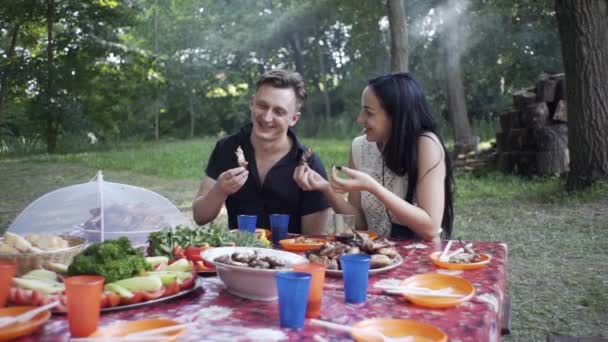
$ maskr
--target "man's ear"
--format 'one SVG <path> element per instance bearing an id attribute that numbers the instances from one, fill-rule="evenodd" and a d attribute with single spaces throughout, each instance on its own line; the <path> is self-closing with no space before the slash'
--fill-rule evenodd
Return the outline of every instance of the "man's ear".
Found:
<path id="1" fill-rule="evenodd" d="M 301 116 L 301 112 L 298 111 L 292 116 L 291 123 L 290 122 L 289 127 L 294 127 L 299 120 Z"/>
<path id="2" fill-rule="evenodd" d="M 249 102 L 250 110 L 252 110 L 253 112 L 255 97 L 255 95 L 252 95 Z"/>

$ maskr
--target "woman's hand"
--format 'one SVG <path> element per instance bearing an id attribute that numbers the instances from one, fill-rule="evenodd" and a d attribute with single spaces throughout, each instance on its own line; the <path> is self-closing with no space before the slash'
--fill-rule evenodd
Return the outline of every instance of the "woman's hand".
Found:
<path id="1" fill-rule="evenodd" d="M 331 185 L 336 192 L 343 192 L 366 191 L 371 192 L 378 185 L 377 181 L 367 174 L 363 172 L 353 169 L 346 167 L 342 167 L 339 169 L 350 177 L 349 179 L 340 178 L 337 174 L 336 167 L 333 167 L 332 170 Z"/>
<path id="2" fill-rule="evenodd" d="M 297 167 L 294 172 L 293 177 L 294 180 L 302 190 L 307 191 L 320 191 L 324 192 L 329 191 L 331 187 L 330 183 L 315 171 L 307 165 L 303 165 Z"/>

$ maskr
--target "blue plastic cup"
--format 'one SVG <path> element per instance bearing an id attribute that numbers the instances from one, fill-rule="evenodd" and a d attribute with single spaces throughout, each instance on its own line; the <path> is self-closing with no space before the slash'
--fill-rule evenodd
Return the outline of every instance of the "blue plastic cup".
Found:
<path id="1" fill-rule="evenodd" d="M 238 215 L 237 218 L 239 231 L 246 231 L 255 234 L 256 225 L 257 221 L 257 216 L 255 215 Z"/>
<path id="2" fill-rule="evenodd" d="M 369 255 L 363 254 L 347 254 L 340 257 L 341 266 L 343 271 L 344 289 L 346 303 L 361 303 L 366 301 L 366 297 L 368 285 L 368 278 L 371 259 Z"/>
<path id="3" fill-rule="evenodd" d="M 274 245 L 278 245 L 280 240 L 286 239 L 288 235 L 289 214 L 270 214 L 270 222 L 272 237 L 272 241 Z"/>
<path id="4" fill-rule="evenodd" d="M 298 329 L 303 328 L 305 317 L 311 279 L 311 274 L 302 272 L 280 272 L 275 274 L 278 293 L 280 325 L 285 328 Z"/>

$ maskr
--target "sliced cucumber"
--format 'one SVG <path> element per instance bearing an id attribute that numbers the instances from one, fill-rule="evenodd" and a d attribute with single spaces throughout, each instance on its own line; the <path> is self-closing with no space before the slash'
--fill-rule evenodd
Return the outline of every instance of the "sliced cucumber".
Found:
<path id="1" fill-rule="evenodd" d="M 56 272 L 62 273 L 63 274 L 67 274 L 68 270 L 68 265 L 60 263 L 50 262 L 47 263 L 47 264 L 50 269 Z"/>
<path id="2" fill-rule="evenodd" d="M 43 281 L 52 282 L 57 282 L 58 278 L 57 274 L 54 272 L 46 270 L 41 269 L 37 269 L 29 272 L 22 276 L 22 278 L 30 279 L 34 279 Z"/>
<path id="3" fill-rule="evenodd" d="M 163 263 L 168 263 L 169 259 L 168 257 L 160 256 L 156 256 L 154 257 L 146 257 L 146 262 L 152 266 L 153 267 L 154 267 Z"/>
<path id="4" fill-rule="evenodd" d="M 178 271 L 187 272 L 192 270 L 192 266 L 187 259 L 180 259 L 175 262 L 167 266 L 162 270 L 165 271 Z"/>
<path id="5" fill-rule="evenodd" d="M 189 278 L 193 276 L 191 272 L 173 271 L 157 271 L 153 272 L 148 272 L 148 275 L 153 275 L 161 277 L 161 281 L 162 279 L 164 285 L 169 285 L 175 280 L 176 280 L 180 283 L 184 280 Z M 169 278 L 173 280 L 165 284 L 165 279 L 162 278 L 166 277 L 168 282 Z"/>
<path id="6" fill-rule="evenodd" d="M 125 288 L 115 283 L 109 283 L 104 286 L 104 290 L 109 291 L 115 292 L 117 294 L 121 297 L 126 298 L 131 298 L 135 295 L 132 292 Z"/>
<path id="7" fill-rule="evenodd" d="M 160 271 L 156 272 L 149 272 L 146 274 L 160 277 L 161 280 L 164 286 L 166 286 L 172 284 L 178 277 L 176 273 L 177 272 L 165 272 Z"/>
<path id="8" fill-rule="evenodd" d="M 46 294 L 51 294 L 61 292 L 65 290 L 65 286 L 61 283 L 52 281 L 41 280 L 37 279 L 17 278 L 13 278 L 13 283 L 19 287 L 23 288 L 37 291 Z"/>
<path id="9" fill-rule="evenodd" d="M 138 277 L 134 277 L 120 280 L 115 282 L 114 283 L 130 291 L 148 291 L 153 292 L 157 291 L 161 289 L 163 285 L 161 278 L 157 276 L 153 275 Z"/>

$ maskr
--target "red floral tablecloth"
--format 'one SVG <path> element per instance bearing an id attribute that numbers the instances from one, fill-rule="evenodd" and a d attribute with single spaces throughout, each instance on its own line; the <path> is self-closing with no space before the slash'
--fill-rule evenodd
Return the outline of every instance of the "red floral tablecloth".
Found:
<path id="1" fill-rule="evenodd" d="M 492 256 L 491 262 L 481 269 L 469 271 L 455 271 L 436 268 L 427 256 L 435 251 L 441 250 L 444 244 L 403 242 L 396 246 L 404 260 L 403 264 L 392 271 L 370 277 L 369 292 L 366 304 L 344 304 L 343 291 L 327 289 L 324 293 L 321 319 L 349 325 L 365 319 L 376 318 L 401 318 L 418 320 L 435 325 L 447 333 L 450 341 L 499 341 L 501 316 L 506 287 L 507 248 L 505 244 L 492 242 L 475 242 L 475 249 Z M 203 288 L 182 298 L 151 306 L 112 313 L 103 314 L 100 321 L 101 327 L 120 321 L 129 321 L 154 318 L 170 318 L 182 323 L 196 322 L 180 337 L 179 341 L 306 341 L 311 340 L 324 341 L 349 341 L 350 335 L 306 324 L 299 332 L 280 328 L 278 322 L 278 302 L 264 302 L 252 301 L 236 297 L 224 290 L 224 286 L 217 277 L 205 277 L 203 281 Z M 431 309 L 415 306 L 399 296 L 383 294 L 372 288 L 376 282 L 403 279 L 414 275 L 435 272 L 461 276 L 475 285 L 476 293 L 472 300 L 449 309 Z M 59 315 L 53 317 L 40 331 L 20 340 L 25 341 L 69 341 L 67 318 Z M 340 286 L 342 279 L 327 277 L 326 284 Z"/>

